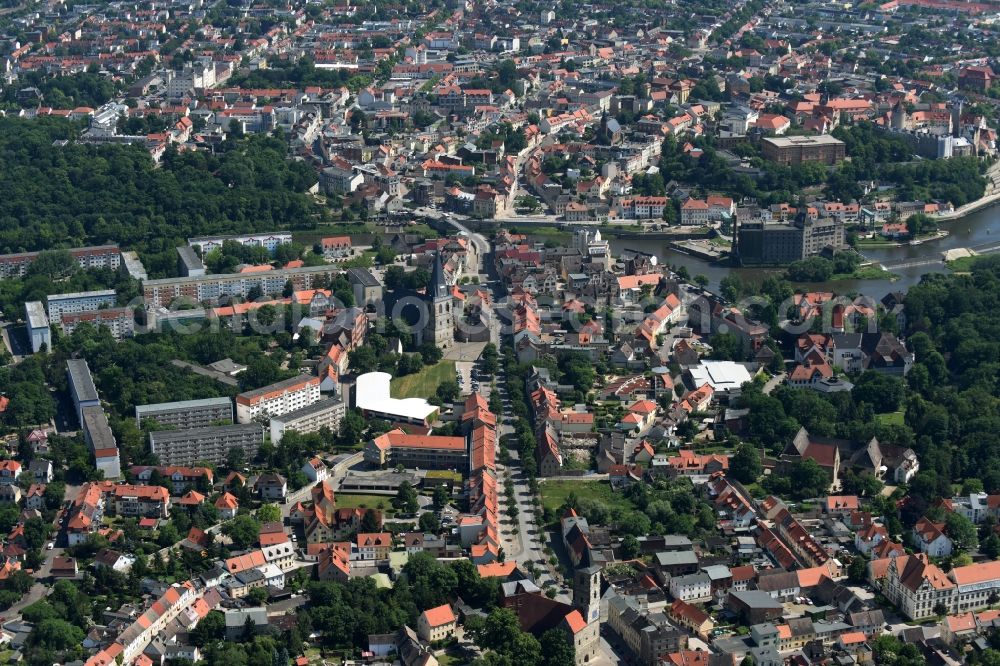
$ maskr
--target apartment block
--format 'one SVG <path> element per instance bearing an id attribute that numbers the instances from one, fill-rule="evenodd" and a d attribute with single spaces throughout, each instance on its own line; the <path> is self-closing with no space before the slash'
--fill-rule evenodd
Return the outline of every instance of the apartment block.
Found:
<path id="1" fill-rule="evenodd" d="M 844 160 L 846 155 L 845 143 L 829 135 L 819 135 L 817 136 L 768 137 L 761 140 L 762 155 L 765 159 L 786 165 L 796 165 L 808 162 L 818 162 L 829 165 L 835 165 Z"/>
<path id="2" fill-rule="evenodd" d="M 465 437 L 422 435 L 410 435 L 399 429 L 395 429 L 379 436 L 367 443 L 364 450 L 365 461 L 379 467 L 402 465 L 408 468 L 433 469 L 465 469 L 468 465 L 468 449 Z"/>
<path id="3" fill-rule="evenodd" d="M 116 441 L 110 428 L 106 414 L 100 406 L 88 406 L 82 408 L 81 424 L 85 441 L 95 458 L 95 465 L 97 469 L 103 472 L 106 479 L 113 479 L 121 477 L 120 464 L 120 459 Z"/>
<path id="4" fill-rule="evenodd" d="M 95 327 L 106 326 L 114 339 L 118 340 L 133 336 L 135 332 L 135 320 L 133 311 L 129 308 L 108 308 L 95 310 L 78 312 L 66 312 L 62 314 L 60 325 L 64 334 L 71 335 L 80 324 L 90 324 Z"/>
<path id="5" fill-rule="evenodd" d="M 169 518 L 170 498 L 166 488 L 159 486 L 146 486 L 123 484 L 115 486 L 113 492 L 115 513 L 120 516 L 136 516 L 162 518 Z"/>
<path id="6" fill-rule="evenodd" d="M 257 286 L 264 295 L 277 295 L 282 293 L 287 282 L 291 281 L 296 290 L 310 289 L 321 280 L 326 282 L 340 272 L 331 266 L 314 266 L 261 272 L 195 276 L 150 280 L 143 282 L 143 292 L 146 305 L 151 308 L 168 307 L 175 299 L 184 298 L 194 302 L 211 301 L 224 296 L 230 296 L 244 298 Z"/>
<path id="7" fill-rule="evenodd" d="M 846 237 L 843 220 L 835 217 L 812 219 L 802 216 L 793 221 L 781 221 L 769 222 L 759 218 L 739 222 L 739 227 L 736 251 L 741 262 L 745 264 L 784 264 L 804 259 L 818 254 L 826 248 L 841 249 L 846 246 Z"/>
<path id="8" fill-rule="evenodd" d="M 71 397 L 80 423 L 83 424 L 83 409 L 92 406 L 100 407 L 100 399 L 86 360 L 82 359 L 72 359 L 67 362 L 68 383 Z"/>
<path id="9" fill-rule="evenodd" d="M 228 451 L 234 447 L 241 448 L 249 459 L 253 457 L 264 440 L 264 427 L 256 423 L 241 424 L 176 430 L 154 431 L 149 433 L 150 451 L 157 455 L 162 465 L 192 465 L 197 462 L 217 464 L 224 462 Z"/>
<path id="10" fill-rule="evenodd" d="M 200 247 L 203 256 L 215 249 L 221 249 L 224 242 L 229 241 L 236 242 L 244 246 L 255 247 L 265 247 L 272 255 L 278 246 L 292 242 L 292 234 L 288 232 L 265 232 L 267 233 L 236 235 L 225 235 L 190 238 L 188 242 L 189 247 Z"/>
<path id="11" fill-rule="evenodd" d="M 136 405 L 135 410 L 137 426 L 141 427 L 143 421 L 148 420 L 155 421 L 158 425 L 182 429 L 199 428 L 233 422 L 233 410 L 231 398 L 225 397 L 204 399 L 151 404 L 147 405 Z"/>
<path id="12" fill-rule="evenodd" d="M 129 470 L 139 484 L 147 484 L 151 479 L 154 473 L 157 472 L 171 481 L 172 488 L 174 495 L 181 495 L 189 488 L 194 488 L 205 479 L 210 485 L 214 478 L 213 469 L 205 467 L 165 466 L 140 466 L 132 465 Z"/>
<path id="13" fill-rule="evenodd" d="M 305 434 L 319 431 L 324 427 L 335 433 L 339 432 L 340 422 L 346 412 L 346 406 L 341 398 L 326 398 L 315 403 L 291 412 L 271 418 L 270 423 L 271 443 L 278 444 L 286 431 L 293 431 Z"/>
<path id="14" fill-rule="evenodd" d="M 60 324 L 63 314 L 67 314 L 96 311 L 102 308 L 113 308 L 117 301 L 117 293 L 113 290 L 97 290 L 99 291 L 78 292 L 49 295 L 47 301 L 49 319 L 51 324 Z"/>
<path id="15" fill-rule="evenodd" d="M 249 423 L 259 417 L 269 418 L 290 413 L 320 401 L 320 381 L 318 377 L 306 375 L 300 375 L 290 379 L 237 395 L 236 400 L 237 422 L 242 424 Z"/>
<path id="16" fill-rule="evenodd" d="M 79 264 L 81 268 L 86 269 L 109 268 L 116 271 L 121 263 L 121 251 L 117 245 L 109 245 L 74 248 L 67 250 L 70 254 Z M 0 279 L 23 278 L 27 273 L 28 267 L 35 262 L 41 253 L 36 251 L 10 254 L 0 255 Z"/>
<path id="17" fill-rule="evenodd" d="M 29 336 L 33 353 L 38 353 L 44 344 L 46 350 L 51 350 L 51 331 L 48 318 L 43 305 L 40 301 L 30 301 L 25 303 L 25 310 L 28 327 Z"/>

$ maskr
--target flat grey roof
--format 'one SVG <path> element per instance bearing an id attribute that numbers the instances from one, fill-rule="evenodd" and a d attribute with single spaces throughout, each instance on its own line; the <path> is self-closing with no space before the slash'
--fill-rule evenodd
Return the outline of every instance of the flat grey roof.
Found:
<path id="1" fill-rule="evenodd" d="M 834 145 L 843 144 L 843 142 L 829 135 L 810 135 L 808 136 L 776 137 L 764 137 L 764 141 L 780 147 L 785 147 L 797 145 L 811 146 L 822 145 Z"/>
<path id="2" fill-rule="evenodd" d="M 41 329 L 49 327 L 49 322 L 43 304 L 39 301 L 31 301 L 25 303 L 25 309 L 28 322 L 29 328 L 34 329 Z"/>
<path id="3" fill-rule="evenodd" d="M 258 434 L 263 440 L 264 426 L 258 423 L 249 423 L 247 424 L 237 424 L 187 429 L 153 431 L 149 432 L 149 440 L 151 444 L 158 443 L 169 443 L 179 441 L 186 441 L 201 438 L 209 439 L 222 434 L 229 433 L 239 434 L 248 433 Z"/>
<path id="4" fill-rule="evenodd" d="M 191 246 L 178 246 L 176 249 L 180 259 L 188 269 L 203 269 L 204 265 L 201 259 Z"/>
<path id="5" fill-rule="evenodd" d="M 104 410 L 99 406 L 89 406 L 82 409 L 82 424 L 89 434 L 94 450 L 118 448 L 111 430 Z"/>
<path id="6" fill-rule="evenodd" d="M 221 383 L 235 387 L 239 385 L 237 380 L 220 372 L 178 359 L 174 359 L 170 363 L 177 367 L 189 370 L 194 373 L 212 378 Z"/>
<path id="7" fill-rule="evenodd" d="M 99 401 L 99 397 L 88 366 L 86 360 L 82 359 L 72 359 L 67 361 L 68 376 L 75 394 L 80 402 L 89 401 Z"/>
<path id="8" fill-rule="evenodd" d="M 108 244 L 110 245 L 90 246 L 71 248 L 54 248 L 55 250 L 64 249 L 75 256 L 90 253 L 95 253 L 101 251 L 114 250 L 118 250 L 119 246 L 116 244 Z M 20 253 L 0 254 L 0 262 L 4 262 L 13 259 L 17 259 L 31 257 L 37 257 L 41 251 L 30 251 Z"/>
<path id="9" fill-rule="evenodd" d="M 342 399 L 338 397 L 329 397 L 312 404 L 276 417 L 271 417 L 271 420 L 286 423 L 336 408 L 344 404 Z"/>
<path id="10" fill-rule="evenodd" d="M 232 280 L 244 280 L 254 278 L 264 278 L 279 279 L 283 276 L 329 272 L 334 273 L 340 271 L 335 266 L 327 265 L 320 266 L 308 266 L 297 268 L 274 270 L 248 274 L 237 273 L 217 274 L 202 276 L 184 276 L 143 281 L 144 286 L 156 286 L 169 285 L 181 283 L 206 282 Z"/>
<path id="11" fill-rule="evenodd" d="M 214 398 L 210 398 L 191 400 L 160 403 L 141 405 L 136 405 L 135 410 L 137 419 L 144 415 L 181 409 L 196 409 L 201 407 L 218 406 L 224 405 L 231 407 L 232 403 L 230 397 L 218 397 Z"/>
<path id="12" fill-rule="evenodd" d="M 659 566 L 671 566 L 689 564 L 697 564 L 699 560 L 694 551 L 689 550 L 687 551 L 678 551 L 658 552 L 655 556 Z"/>
<path id="13" fill-rule="evenodd" d="M 110 297 L 116 300 L 117 296 L 115 289 L 102 290 L 79 292 L 74 292 L 49 295 L 47 299 L 49 303 L 56 301 L 84 298 Z"/>

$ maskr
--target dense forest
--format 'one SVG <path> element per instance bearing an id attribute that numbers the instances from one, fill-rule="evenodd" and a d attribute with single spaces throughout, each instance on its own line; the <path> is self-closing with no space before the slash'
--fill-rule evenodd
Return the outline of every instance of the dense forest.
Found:
<path id="1" fill-rule="evenodd" d="M 115 85 L 109 77 L 100 75 L 97 71 L 91 70 L 86 72 L 64 76 L 52 76 L 42 71 L 26 72 L 21 78 L 19 86 L 6 86 L 0 95 L 0 104 L 13 108 L 18 107 L 17 91 L 26 87 L 36 87 L 41 94 L 41 105 L 59 109 L 70 109 L 82 106 L 96 108 L 108 102 L 114 95 L 116 91 Z M 39 100 L 33 99 L 24 103 L 28 106 L 38 105 Z"/>
<path id="2" fill-rule="evenodd" d="M 54 145 L 54 141 L 74 138 L 80 127 L 63 119 L 0 119 L 0 194 L 0 253 L 117 242 L 124 247 L 138 250 L 151 277 L 176 274 L 176 247 L 189 236 L 286 228 L 313 228 L 322 213 L 306 192 L 318 180 L 313 170 L 304 163 L 286 160 L 285 146 L 280 140 L 259 135 L 225 143 L 220 154 L 202 151 L 181 153 L 169 148 L 158 167 L 143 148 L 135 146 Z"/>
<path id="3" fill-rule="evenodd" d="M 316 68 L 313 62 L 306 57 L 295 61 L 283 60 L 270 61 L 266 69 L 260 69 L 238 74 L 230 81 L 231 85 L 246 88 L 302 88 L 310 86 L 319 86 L 329 90 L 343 86 L 355 92 L 372 82 L 372 77 L 355 69 L 324 69 Z"/>

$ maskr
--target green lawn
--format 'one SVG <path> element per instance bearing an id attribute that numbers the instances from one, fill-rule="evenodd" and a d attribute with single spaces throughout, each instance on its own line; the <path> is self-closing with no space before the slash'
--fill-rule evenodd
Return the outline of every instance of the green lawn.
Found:
<path id="1" fill-rule="evenodd" d="M 876 414 L 876 418 L 879 423 L 883 425 L 904 425 L 904 412 L 901 410 L 890 413 Z"/>
<path id="2" fill-rule="evenodd" d="M 454 647 L 448 648 L 445 652 L 435 655 L 438 662 L 439 666 L 458 666 L 462 664 L 468 663 L 468 659 L 463 650 Z"/>
<path id="3" fill-rule="evenodd" d="M 970 256 L 962 257 L 958 259 L 946 262 L 946 266 L 951 270 L 957 272 L 967 272 L 971 271 L 974 265 L 981 257 L 977 255 L 978 256 Z"/>
<path id="4" fill-rule="evenodd" d="M 455 381 L 455 361 L 443 360 L 435 365 L 426 367 L 417 373 L 393 379 L 391 383 L 391 393 L 392 397 L 401 399 L 410 397 L 429 398 L 433 396 L 441 383 L 448 380 Z"/>
<path id="5" fill-rule="evenodd" d="M 392 507 L 391 503 L 392 497 L 388 496 L 360 494 L 337 493 L 336 498 L 336 504 L 338 508 L 368 508 L 377 509 L 382 503 L 387 511 L 391 511 Z"/>
<path id="6" fill-rule="evenodd" d="M 578 499 L 589 499 L 613 507 L 620 507 L 626 510 L 634 509 L 632 504 L 623 496 L 613 490 L 607 481 L 584 481 L 567 479 L 565 480 L 547 480 L 540 483 L 540 490 L 543 507 L 555 511 L 561 507 L 570 493 L 575 493 Z"/>

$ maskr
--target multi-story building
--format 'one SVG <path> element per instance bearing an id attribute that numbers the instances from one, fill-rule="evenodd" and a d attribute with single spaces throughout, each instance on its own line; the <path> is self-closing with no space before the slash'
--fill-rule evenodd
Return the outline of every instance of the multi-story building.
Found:
<path id="1" fill-rule="evenodd" d="M 213 236 L 192 238 L 188 239 L 188 246 L 193 247 L 200 247 L 203 256 L 215 249 L 220 249 L 225 241 L 234 241 L 244 246 L 255 247 L 265 247 L 272 255 L 279 245 L 291 243 L 293 235 L 289 232 L 267 232 L 254 234 Z"/>
<path id="2" fill-rule="evenodd" d="M 670 204 L 668 197 L 646 196 L 638 196 L 629 198 L 619 199 L 615 204 L 617 212 L 622 218 L 629 219 L 658 219 L 662 218 L 665 207 Z"/>
<path id="3" fill-rule="evenodd" d="M 130 664 L 139 656 L 154 637 L 162 633 L 169 624 L 190 609 L 194 603 L 202 598 L 190 580 L 180 584 L 175 584 L 170 587 L 132 624 L 119 635 L 116 641 L 93 657 L 96 663 L 106 664 L 115 663 L 115 654 L 107 654 L 118 645 L 121 649 L 116 653 L 123 656 L 122 663 Z M 194 621 L 187 619 L 185 626 L 193 626 Z"/>
<path id="4" fill-rule="evenodd" d="M 78 545 L 85 542 L 91 533 L 95 532 L 101 525 L 105 508 L 105 498 L 101 483 L 86 483 L 79 491 L 69 511 L 69 518 L 66 524 L 66 529 L 69 546 Z"/>
<path id="5" fill-rule="evenodd" d="M 78 292 L 48 295 L 47 300 L 47 306 L 50 323 L 60 325 L 63 314 L 95 311 L 104 308 L 112 308 L 116 305 L 117 297 L 115 290 L 97 290 L 99 291 Z"/>
<path id="6" fill-rule="evenodd" d="M 170 498 L 166 488 L 159 486 L 141 486 L 125 484 L 114 486 L 113 492 L 115 513 L 120 516 L 138 516 L 160 518 L 169 518 Z"/>
<path id="7" fill-rule="evenodd" d="M 237 422 L 243 424 L 249 423 L 260 417 L 267 418 L 284 415 L 314 404 L 320 400 L 320 381 L 318 377 L 306 375 L 301 375 L 283 381 L 237 395 L 236 404 Z"/>
<path id="8" fill-rule="evenodd" d="M 148 274 L 136 251 L 121 251 L 120 265 L 128 275 L 137 280 L 143 281 L 148 279 Z"/>
<path id="9" fill-rule="evenodd" d="M 283 292 L 287 283 L 291 282 L 295 290 L 310 289 L 321 281 L 326 282 L 340 272 L 331 266 L 315 266 L 247 273 L 209 275 L 148 280 L 143 283 L 144 300 L 148 308 L 168 307 L 175 299 L 184 298 L 191 302 L 212 301 L 224 296 L 245 298 L 256 287 L 265 295 L 277 295 Z"/>
<path id="10" fill-rule="evenodd" d="M 796 165 L 808 162 L 818 162 L 829 165 L 835 165 L 844 160 L 846 153 L 845 143 L 829 135 L 819 135 L 817 136 L 766 137 L 761 140 L 762 155 L 766 159 L 785 165 Z"/>
<path id="11" fill-rule="evenodd" d="M 448 603 L 443 605 L 425 610 L 418 618 L 417 627 L 418 636 L 427 643 L 446 639 L 453 635 L 457 626 L 457 619 L 454 612 Z"/>
<path id="12" fill-rule="evenodd" d="M 649 666 L 658 663 L 659 657 L 665 654 L 676 652 L 687 647 L 687 635 L 669 623 L 664 612 L 647 612 L 640 609 L 637 602 L 632 598 L 616 596 L 608 601 L 608 625 L 620 637 L 642 664 Z"/>
<path id="13" fill-rule="evenodd" d="M 180 99 L 199 90 L 214 87 L 217 77 L 215 63 L 208 62 L 186 63 L 180 72 L 171 72 L 168 78 L 165 90 L 168 99 Z"/>
<path id="14" fill-rule="evenodd" d="M 81 424 L 85 441 L 95 458 L 95 464 L 98 469 L 103 472 L 106 479 L 114 479 L 121 476 L 119 454 L 116 441 L 110 427 L 105 413 L 100 406 L 88 406 L 82 408 Z"/>
<path id="15" fill-rule="evenodd" d="M 711 589 L 711 578 L 703 572 L 695 573 L 678 576 L 671 576 L 669 585 L 671 594 L 674 598 L 687 602 L 700 602 L 710 600 L 712 596 Z"/>
<path id="16" fill-rule="evenodd" d="M 770 222 L 757 218 L 739 222 L 737 250 L 739 260 L 745 264 L 785 264 L 803 259 L 818 254 L 826 248 L 841 249 L 847 245 L 843 219 L 834 218 L 823 218 L 814 220 L 800 215 L 796 220 L 790 222 L 784 221 Z"/>
<path id="17" fill-rule="evenodd" d="M 257 423 L 241 424 L 174 430 L 153 431 L 149 433 L 150 451 L 158 457 L 162 465 L 192 465 L 198 462 L 217 464 L 224 462 L 230 448 L 240 448 L 245 452 L 247 459 L 253 457 L 264 440 L 264 427 Z"/>
<path id="18" fill-rule="evenodd" d="M 945 614 L 963 613 L 988 606 L 993 598 L 1000 590 L 1000 562 L 990 561 L 954 568 L 946 574 L 929 560 L 926 554 L 912 554 L 872 561 L 871 568 L 874 578 L 882 579 L 882 593 L 908 618 L 917 620 L 939 614 L 943 607 Z"/>
<path id="19" fill-rule="evenodd" d="M 369 464 L 380 467 L 400 465 L 425 469 L 464 469 L 468 464 L 468 455 L 466 439 L 462 437 L 423 435 L 411 435 L 398 428 L 377 437 L 367 443 L 364 450 L 364 458 Z"/>
<path id="20" fill-rule="evenodd" d="M 352 545 L 351 561 L 360 561 L 375 565 L 387 563 L 392 546 L 392 532 L 383 532 L 381 533 L 359 533 Z"/>
<path id="21" fill-rule="evenodd" d="M 339 432 L 340 422 L 346 412 L 346 406 L 341 398 L 327 398 L 307 406 L 296 410 L 270 419 L 271 442 L 276 445 L 280 442 L 285 432 L 290 430 L 305 434 L 319 431 L 324 427 L 335 433 Z"/>
<path id="22" fill-rule="evenodd" d="M 178 429 L 189 429 L 231 423 L 233 419 L 233 411 L 232 400 L 226 397 L 204 399 L 140 405 L 135 406 L 136 423 L 141 428 L 143 421 L 150 420 L 162 426 L 172 427 Z"/>
<path id="23" fill-rule="evenodd" d="M 359 307 L 364 307 L 369 304 L 377 304 L 382 302 L 383 296 L 383 286 L 379 281 L 368 269 L 356 267 L 348 270 L 348 279 L 352 286 L 355 304 Z"/>
<path id="24" fill-rule="evenodd" d="M 30 301 L 25 303 L 25 311 L 31 345 L 33 353 L 37 353 L 42 350 L 43 346 L 47 350 L 51 350 L 51 331 L 48 318 L 43 305 L 40 301 Z"/>
<path id="25" fill-rule="evenodd" d="M 206 275 L 206 270 L 203 261 L 192 247 L 188 246 L 178 246 L 176 250 L 178 254 L 178 269 L 181 276 L 188 277 L 200 277 Z"/>
<path id="26" fill-rule="evenodd" d="M 78 262 L 81 268 L 86 269 L 108 268 L 116 271 L 121 263 L 121 251 L 117 245 L 110 245 L 74 248 L 68 250 L 69 254 Z M 21 278 L 25 276 L 30 265 L 35 262 L 41 253 L 36 251 L 20 253 L 0 255 L 0 278 L 4 279 L 13 278 Z"/>
<path id="27" fill-rule="evenodd" d="M 75 312 L 64 312 L 61 317 L 60 325 L 64 334 L 71 335 L 79 325 L 87 323 L 95 327 L 106 326 L 114 339 L 118 340 L 133 336 L 135 331 L 135 321 L 133 309 L 127 308 L 106 308 L 94 310 Z"/>
<path id="28" fill-rule="evenodd" d="M 22 467 L 19 462 L 12 460 L 4 460 L 0 462 L 0 485 L 16 485 L 22 471 Z"/>
<path id="29" fill-rule="evenodd" d="M 165 478 L 170 480 L 174 495 L 180 495 L 190 488 L 194 487 L 203 480 L 209 485 L 213 484 L 214 475 L 211 468 L 203 467 L 163 466 L 133 466 L 129 469 L 138 483 L 145 484 L 149 482 L 154 472 L 158 472 Z"/>

